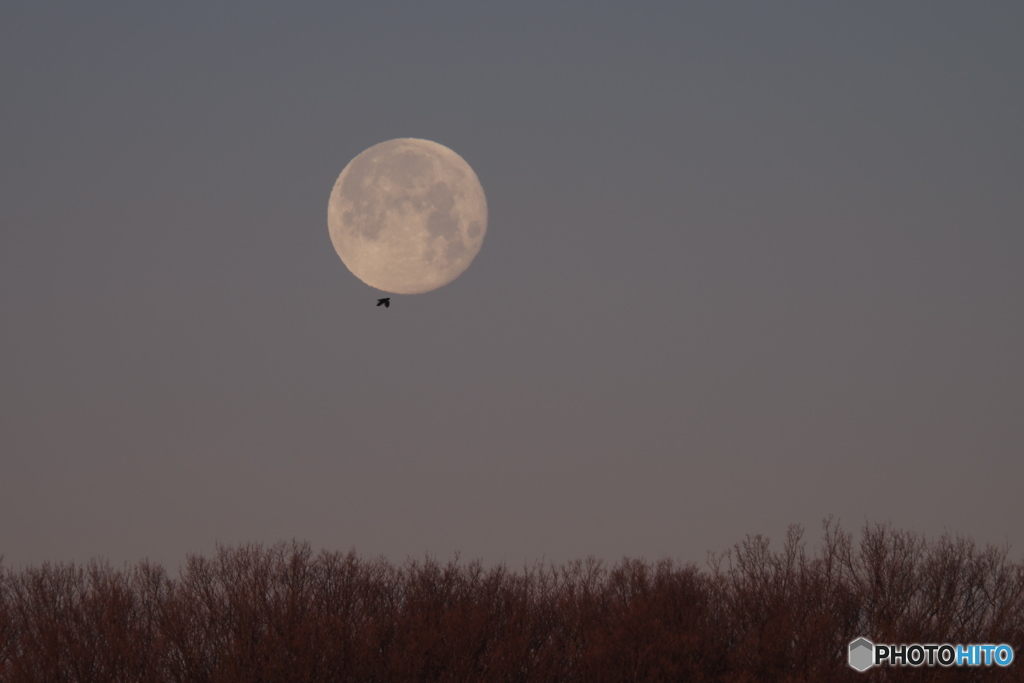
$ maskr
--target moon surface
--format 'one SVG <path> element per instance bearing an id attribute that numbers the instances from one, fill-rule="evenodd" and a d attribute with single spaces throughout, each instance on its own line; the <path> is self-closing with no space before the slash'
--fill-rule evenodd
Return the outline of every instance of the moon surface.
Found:
<path id="1" fill-rule="evenodd" d="M 481 248 L 487 226 L 487 205 L 482 186 L 472 168 L 457 154 L 443 145 L 423 139 L 402 138 L 379 143 L 359 154 L 344 168 L 334 186 L 328 205 L 328 226 L 333 245 L 347 268 L 364 283 L 381 290 L 397 294 L 417 294 L 431 291 L 450 283 L 466 270 Z"/>

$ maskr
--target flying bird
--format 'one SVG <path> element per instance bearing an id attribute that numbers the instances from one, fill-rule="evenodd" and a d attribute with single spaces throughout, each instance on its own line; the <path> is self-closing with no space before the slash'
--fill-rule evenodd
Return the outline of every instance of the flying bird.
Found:
<path id="1" fill-rule="evenodd" d="M 376 306 L 380 307 L 382 304 L 385 308 L 389 307 L 390 301 L 390 297 L 385 297 L 387 298 L 382 298 L 378 299 Z"/>

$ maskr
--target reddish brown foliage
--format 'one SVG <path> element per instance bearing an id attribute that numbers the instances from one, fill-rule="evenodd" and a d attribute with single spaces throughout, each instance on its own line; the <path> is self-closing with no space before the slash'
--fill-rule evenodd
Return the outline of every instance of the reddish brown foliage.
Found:
<path id="1" fill-rule="evenodd" d="M 869 681 L 897 677 L 901 680 L 1022 680 L 1020 663 L 1005 669 L 880 668 L 859 675 L 846 665 L 846 646 L 857 635 L 888 643 L 1008 643 L 1024 657 L 1024 565 L 1011 562 L 1005 549 L 978 549 L 970 540 L 945 538 L 934 542 L 884 526 L 865 527 L 859 543 L 827 521 L 821 549 L 809 557 L 797 527 L 777 553 L 763 537 L 750 537 L 713 561 L 709 571 L 664 561 L 625 560 L 610 569 L 594 560 L 514 571 L 472 563 L 409 562 L 401 566 L 342 553 L 313 554 L 308 544 L 220 548 L 214 558 L 191 556 L 177 580 L 146 562 L 119 572 L 102 563 L 0 570 L 0 679 L 7 681 L 464 681 L 487 680 L 510 681 Z"/>

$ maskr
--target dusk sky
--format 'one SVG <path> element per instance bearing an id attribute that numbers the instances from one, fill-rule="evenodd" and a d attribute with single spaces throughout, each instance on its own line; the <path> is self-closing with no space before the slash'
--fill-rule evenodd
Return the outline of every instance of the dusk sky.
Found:
<path id="1" fill-rule="evenodd" d="M 804 524 L 813 546 L 823 517 L 834 514 L 849 531 L 875 521 L 937 537 L 945 531 L 1024 550 L 1024 4 L 1019 2 L 697 3 L 516 2 L 218 3 L 15 2 L 0 7 L 0 553 L 8 566 L 103 557 L 118 565 L 146 558 L 177 568 L 189 553 L 211 553 L 217 544 L 308 540 L 315 547 L 391 558 L 479 558 L 488 563 L 632 556 L 699 562 L 756 532 L 780 541 L 790 523 Z M 475 171 L 486 194 L 489 222 L 482 249 L 466 272 L 441 289 L 375 306 L 380 293 L 346 270 L 328 236 L 327 203 L 337 176 L 351 159 L 376 143 L 403 137 L 431 139 L 457 152 Z"/>

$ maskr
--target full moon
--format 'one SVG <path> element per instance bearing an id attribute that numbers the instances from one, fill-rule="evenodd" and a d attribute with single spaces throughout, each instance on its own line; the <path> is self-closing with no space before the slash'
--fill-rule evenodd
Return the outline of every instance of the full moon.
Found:
<path id="1" fill-rule="evenodd" d="M 450 283 L 465 271 L 480 250 L 487 227 L 487 205 L 482 187 L 472 168 L 457 154 L 443 145 L 423 139 L 403 138 L 379 143 L 359 154 L 344 168 L 334 186 L 328 205 L 328 225 L 332 243 L 345 266 L 364 283 L 381 290 L 397 294 L 417 294 L 431 291 Z"/>

